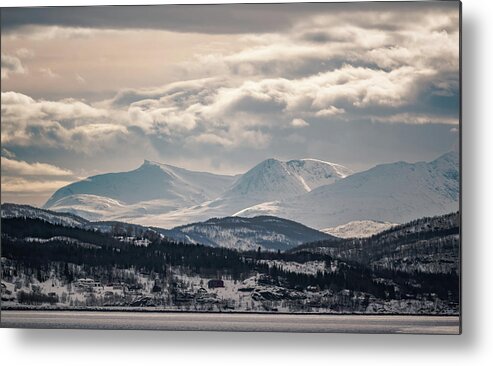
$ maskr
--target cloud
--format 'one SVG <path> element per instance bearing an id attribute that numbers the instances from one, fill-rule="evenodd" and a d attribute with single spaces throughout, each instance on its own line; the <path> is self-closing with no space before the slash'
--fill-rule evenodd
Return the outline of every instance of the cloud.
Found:
<path id="1" fill-rule="evenodd" d="M 1 156 L 4 157 L 12 159 L 15 158 L 15 154 L 7 149 L 6 148 L 2 148 L 1 151 Z"/>
<path id="2" fill-rule="evenodd" d="M 332 106 L 328 107 L 330 108 L 321 109 L 315 113 L 315 116 L 318 117 L 328 117 L 337 115 L 345 113 L 345 111 L 343 108 L 339 108 Z"/>
<path id="3" fill-rule="evenodd" d="M 435 124 L 454 125 L 458 125 L 459 121 L 458 117 L 452 117 L 436 115 L 431 115 L 415 113 L 397 113 L 387 116 L 378 116 L 372 117 L 372 121 L 384 123 L 411 124 L 419 125 L 424 124 Z"/>
<path id="4" fill-rule="evenodd" d="M 27 58 L 31 58 L 35 55 L 33 51 L 23 47 L 24 48 L 17 49 L 16 51 L 16 55 L 22 59 Z"/>
<path id="5" fill-rule="evenodd" d="M 129 133 L 125 125 L 117 121 L 120 116 L 118 112 L 93 107 L 83 102 L 72 99 L 65 99 L 57 101 L 36 100 L 20 93 L 6 92 L 2 94 L 2 133 L 1 140 L 3 145 L 60 148 L 88 153 L 95 153 L 110 147 Z"/>
<path id="6" fill-rule="evenodd" d="M 24 67 L 20 59 L 14 56 L 6 54 L 2 52 L 1 55 L 1 79 L 8 79 L 11 74 L 24 74 L 28 72 Z"/>
<path id="7" fill-rule="evenodd" d="M 44 193 L 50 193 L 68 184 L 70 182 L 63 180 L 54 180 L 50 181 L 38 180 L 33 180 L 22 178 L 16 178 L 6 177 L 2 176 L 1 180 L 2 190 L 2 194 L 10 194 L 14 193 L 17 195 L 23 195 L 21 194 L 30 195 Z"/>
<path id="8" fill-rule="evenodd" d="M 14 28 L 13 33 L 6 29 L 5 34 L 6 39 L 15 39 L 20 36 L 22 36 L 33 41 L 41 41 L 61 39 L 61 40 L 80 39 L 89 38 L 94 36 L 97 34 L 115 32 L 110 29 L 102 29 L 98 31 L 92 28 L 76 27 L 72 25 L 67 26 L 26 24 L 20 28 Z M 33 53 L 27 50 L 29 52 L 24 52 L 16 53 L 21 57 L 32 57 Z M 5 27 L 2 26 L 3 31 Z M 24 9 L 28 11 L 30 9 Z"/>
<path id="9" fill-rule="evenodd" d="M 381 4 L 377 3 L 359 4 L 238 4 L 208 5 L 188 5 L 93 7 L 7 8 L 2 11 L 2 31 L 8 33 L 31 26 L 43 26 L 110 29 L 162 29 L 180 32 L 194 32 L 230 34 L 239 33 L 263 33 L 288 29 L 301 20 L 329 12 L 340 23 L 348 20 L 348 15 L 367 27 L 378 25 L 390 29 L 396 25 L 414 23 L 427 14 L 437 16 L 449 10 L 458 10 L 457 3 L 438 2 L 422 4 L 418 3 Z M 388 12 L 401 13 L 399 18 L 389 18 Z M 434 22 L 432 26 L 439 27 L 445 24 Z"/>
<path id="10" fill-rule="evenodd" d="M 203 133 L 193 138 L 193 142 L 196 143 L 201 143 L 221 146 L 226 147 L 232 146 L 233 142 L 230 140 L 226 138 L 220 136 L 216 134 L 208 133 Z"/>
<path id="11" fill-rule="evenodd" d="M 2 105 L 14 105 L 19 104 L 24 105 L 34 103 L 34 100 L 30 97 L 21 93 L 11 92 L 2 92 L 1 97 Z"/>
<path id="12" fill-rule="evenodd" d="M 39 69 L 40 73 L 49 78 L 58 78 L 60 77 L 57 73 L 53 72 L 50 68 L 41 68 Z"/>
<path id="13" fill-rule="evenodd" d="M 344 63 L 358 66 L 388 69 L 409 66 L 416 68 L 431 68 L 441 72 L 458 69 L 458 49 L 459 25 L 457 8 L 446 6 L 439 12 L 432 7 L 420 12 L 417 8 L 403 16 L 404 3 L 399 4 L 395 7 L 387 3 L 376 8 L 386 8 L 383 12 L 373 9 L 352 9 L 346 4 L 346 12 L 336 11 L 340 7 L 330 3 L 328 8 L 335 11 L 321 11 L 318 15 L 302 18 L 288 31 L 275 33 L 259 34 L 243 37 L 253 45 L 238 52 L 226 54 L 198 54 L 195 61 L 185 63 L 184 68 L 192 72 L 207 70 L 209 74 L 214 75 L 227 69 L 232 74 L 248 76 L 262 75 L 287 77 L 304 76 L 341 67 Z"/>
<path id="14" fill-rule="evenodd" d="M 306 127 L 312 118 L 323 119 L 346 118 L 353 114 L 367 114 L 372 121 L 390 123 L 439 123 L 454 124 L 454 119 L 449 117 L 399 113 L 398 108 L 416 103 L 422 82 L 435 74 L 433 70 L 415 68 L 408 66 L 390 70 L 384 70 L 344 65 L 339 68 L 307 77 L 291 79 L 281 78 L 268 78 L 257 80 L 214 78 L 191 80 L 151 89 L 129 89 L 119 92 L 113 99 L 91 105 L 74 99 L 64 99 L 57 101 L 36 100 L 20 93 L 10 92 L 2 93 L 2 144 L 26 146 L 32 145 L 57 147 L 89 153 L 109 149 L 116 143 L 129 140 L 136 132 L 168 141 L 181 141 L 185 138 L 192 138 L 196 143 L 218 145 L 230 148 L 244 146 L 253 140 L 258 148 L 268 146 L 275 130 L 292 127 Z"/>
<path id="15" fill-rule="evenodd" d="M 305 120 L 298 118 L 296 118 L 291 121 L 291 126 L 298 128 L 305 127 L 309 126 L 309 125 Z"/>
<path id="16" fill-rule="evenodd" d="M 1 156 L 1 169 L 3 175 L 26 176 L 71 176 L 74 174 L 69 170 L 60 168 L 50 164 L 36 162 L 30 163 L 23 161 L 14 160 L 7 157 Z"/>
<path id="17" fill-rule="evenodd" d="M 57 189 L 70 183 L 76 179 L 72 171 L 51 164 L 38 162 L 30 162 L 14 159 L 13 154 L 8 154 L 8 150 L 2 148 L 1 165 L 1 176 L 2 194 L 14 194 L 17 196 L 31 196 L 37 194 L 45 194 L 50 193 Z"/>
<path id="18" fill-rule="evenodd" d="M 265 4 L 255 6 L 242 4 L 227 5 L 168 5 L 162 6 L 104 7 L 54 8 L 6 9 L 2 14 L 2 27 L 8 32 L 31 26 L 42 26 L 111 29 L 162 29 L 183 32 L 227 33 L 246 33 L 270 31 L 274 29 L 290 27 L 299 17 L 315 14 L 325 7 L 320 5 L 302 6 L 295 4 L 288 6 Z"/>

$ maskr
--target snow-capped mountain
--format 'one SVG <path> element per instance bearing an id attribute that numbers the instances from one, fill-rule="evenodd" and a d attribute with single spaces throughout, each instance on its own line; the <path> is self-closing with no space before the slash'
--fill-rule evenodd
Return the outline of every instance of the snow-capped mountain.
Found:
<path id="1" fill-rule="evenodd" d="M 250 199 L 259 199 L 263 201 L 269 200 L 280 199 L 296 196 L 310 191 L 323 185 L 330 184 L 340 179 L 345 177 L 353 173 L 349 169 L 340 165 L 313 159 L 309 159 L 291 160 L 286 162 L 275 159 L 267 159 L 251 169 L 240 177 L 236 183 L 222 196 L 236 198 L 247 197 Z"/>
<path id="2" fill-rule="evenodd" d="M 294 220 L 316 228 L 323 228 L 345 224 L 357 220 L 371 220 L 401 223 L 420 217 L 442 214 L 458 210 L 459 206 L 459 158 L 457 152 L 450 152 L 429 163 L 425 162 L 411 163 L 401 162 L 379 165 L 369 170 L 351 175 L 332 184 L 322 186 L 302 195 L 288 199 L 265 202 L 239 212 L 235 215 L 251 217 L 261 215 L 274 215 Z"/>
<path id="3" fill-rule="evenodd" d="M 386 222 L 382 222 L 370 220 L 360 220 L 358 221 L 353 221 L 339 226 L 322 229 L 319 231 L 341 238 L 362 238 L 369 237 L 376 234 L 391 228 L 397 225 L 392 223 Z"/>
<path id="4" fill-rule="evenodd" d="M 235 177 L 190 171 L 168 165 L 146 161 L 140 168 L 130 172 L 105 174 L 89 178 L 59 189 L 44 206 L 58 212 L 70 212 L 91 220 L 116 220 L 148 226 L 170 228 L 191 223 L 205 221 L 214 217 L 239 216 L 243 217 L 274 216 L 289 219 L 318 229 L 334 227 L 356 221 L 368 220 L 385 222 L 402 223 L 420 217 L 441 214 L 457 210 L 459 197 L 459 167 L 458 154 L 452 151 L 431 162 L 406 163 L 400 162 L 379 165 L 366 171 L 354 174 L 343 166 L 312 159 L 284 161 L 267 159 L 240 176 Z"/>
<path id="5" fill-rule="evenodd" d="M 16 218 L 20 218 L 39 219 L 53 224 L 74 227 L 82 227 L 89 223 L 88 221 L 78 216 L 68 213 L 63 213 L 55 212 L 26 205 L 22 205 L 6 203 L 1 205 L 1 219 Z"/>
<path id="6" fill-rule="evenodd" d="M 307 242 L 333 239 L 334 237 L 328 234 L 315 230 L 293 221 L 270 216 L 263 216 L 254 218 L 228 217 L 218 219 L 214 218 L 203 222 L 190 224 L 178 227 L 171 230 L 163 230 L 159 232 L 175 240 L 187 243 L 197 243 L 217 247 L 223 247 L 241 250 L 256 250 L 259 246 L 268 250 L 286 250 Z"/>
<path id="7" fill-rule="evenodd" d="M 231 216 L 241 210 L 266 201 L 284 199 L 305 193 L 323 185 L 332 183 L 352 173 L 349 169 L 340 165 L 313 159 L 290 160 L 286 162 L 274 159 L 267 159 L 240 176 L 233 177 L 190 171 L 168 165 L 146 161 L 140 168 L 129 172 L 98 175 L 69 185 L 58 190 L 43 207 L 60 212 L 68 212 L 79 215 L 90 220 L 118 220 L 146 225 L 170 228 L 193 222 L 204 221 L 212 217 L 222 217 Z"/>
<path id="8" fill-rule="evenodd" d="M 129 217 L 168 212 L 179 208 L 191 206 L 217 197 L 229 187 L 235 181 L 235 177 L 187 170 L 169 165 L 146 161 L 137 169 L 129 172 L 111 173 L 94 176 L 78 182 L 73 183 L 56 191 L 43 207 L 62 212 L 71 212 L 92 220 L 103 219 L 112 219 L 120 217 Z"/>
<path id="9" fill-rule="evenodd" d="M 133 222 L 149 226 L 172 227 L 189 223 L 204 221 L 210 218 L 231 216 L 244 209 L 263 202 L 273 200 L 285 199 L 306 193 L 317 187 L 332 183 L 352 173 L 349 169 L 340 165 L 313 159 L 290 160 L 286 162 L 275 159 L 268 159 L 260 163 L 238 178 L 234 184 L 218 198 L 197 205 L 155 215 L 150 215 L 133 218 Z M 268 215 L 276 216 L 274 211 Z"/>

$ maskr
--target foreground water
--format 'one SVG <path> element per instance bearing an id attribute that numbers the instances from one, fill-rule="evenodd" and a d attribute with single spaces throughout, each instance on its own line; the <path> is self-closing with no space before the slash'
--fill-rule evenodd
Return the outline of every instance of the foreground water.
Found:
<path id="1" fill-rule="evenodd" d="M 427 334 L 460 334 L 460 322 L 458 316 L 392 316 L 338 315 L 307 315 L 261 314 L 190 313 L 142 313 L 120 312 L 44 311 L 1 311 L 1 328 L 63 328 L 88 329 L 164 330 L 201 331 L 233 331 L 318 332 L 359 333 L 404 333 Z"/>

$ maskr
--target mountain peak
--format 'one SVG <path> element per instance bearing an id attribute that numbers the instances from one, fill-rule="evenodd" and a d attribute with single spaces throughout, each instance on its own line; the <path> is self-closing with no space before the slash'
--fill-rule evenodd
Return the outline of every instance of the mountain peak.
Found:
<path id="1" fill-rule="evenodd" d="M 144 166 L 147 165 L 155 165 L 156 163 L 150 160 L 145 159 L 142 165 Z"/>
<path id="2" fill-rule="evenodd" d="M 239 195 L 243 197 L 253 197 L 266 200 L 276 200 L 303 194 L 323 185 L 330 184 L 351 174 L 350 170 L 340 165 L 325 162 L 320 160 L 312 159 L 304 159 L 284 161 L 273 158 L 269 158 L 258 164 L 243 175 L 229 191 L 227 195 L 232 196 Z"/>
<path id="3" fill-rule="evenodd" d="M 280 160 L 275 158 L 267 158 L 255 166 L 254 168 L 259 167 L 280 166 L 279 165 L 283 164 L 284 163 Z"/>
<path id="4" fill-rule="evenodd" d="M 378 165 L 370 169 L 339 180 L 333 184 L 321 186 L 304 195 L 273 202 L 262 203 L 242 211 L 237 214 L 248 217 L 269 214 L 291 219 L 318 228 L 341 225 L 353 221 L 370 220 L 400 223 L 412 220 L 418 217 L 437 215 L 457 210 L 459 203 L 459 181 L 460 183 L 458 156 L 452 152 L 444 155 L 430 162 L 418 162 L 414 163 L 398 162 Z"/>
<path id="5" fill-rule="evenodd" d="M 143 163 L 140 167 L 171 167 L 170 165 L 164 164 L 156 161 L 145 159 Z"/>
<path id="6" fill-rule="evenodd" d="M 110 199 L 115 200 L 124 205 L 142 204 L 150 201 L 161 200 L 163 209 L 172 210 L 178 208 L 195 205 L 216 198 L 230 186 L 234 179 L 233 177 L 193 171 L 180 168 L 146 159 L 140 167 L 132 171 L 101 174 L 70 184 L 57 190 L 46 203 L 43 207 L 53 209 L 66 210 L 67 206 L 59 207 L 56 202 L 62 203 L 62 198 L 70 196 L 78 199 L 82 197 L 93 197 L 91 204 L 84 204 L 84 206 L 90 206 L 93 211 L 101 211 L 101 198 L 106 201 Z"/>

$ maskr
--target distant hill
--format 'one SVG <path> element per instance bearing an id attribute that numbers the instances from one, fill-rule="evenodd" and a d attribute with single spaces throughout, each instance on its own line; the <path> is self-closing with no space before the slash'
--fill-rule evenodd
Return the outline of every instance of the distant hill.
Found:
<path id="1" fill-rule="evenodd" d="M 5 203 L 1 205 L 1 219 L 14 218 L 31 218 L 40 219 L 53 224 L 75 227 L 82 227 L 89 223 L 89 221 L 79 216 L 68 213 L 63 213 L 42 209 L 27 205 Z"/>
<path id="2" fill-rule="evenodd" d="M 269 216 L 263 216 L 251 218 L 233 217 L 217 218 L 211 219 L 204 222 L 196 223 L 177 227 L 171 230 L 160 230 L 161 233 L 173 239 L 187 243 L 198 243 L 211 246 L 242 250 L 255 250 L 259 247 L 269 250 L 286 250 L 306 242 L 318 240 L 331 239 L 335 237 L 310 228 L 296 222 L 275 217 Z"/>
<path id="3" fill-rule="evenodd" d="M 199 244 L 216 247 L 224 247 L 239 250 L 255 250 L 259 247 L 265 250 L 286 250 L 307 242 L 332 239 L 332 236 L 310 228 L 296 222 L 269 216 L 250 218 L 228 217 L 211 219 L 204 222 L 195 223 L 177 227 L 173 229 L 166 229 L 139 225 L 117 221 L 99 221 L 91 222 L 75 215 L 55 212 L 30 206 L 11 204 L 2 204 L 2 219 L 12 219 L 16 218 L 38 220 L 54 225 L 112 234 L 116 236 L 152 236 L 160 234 L 174 241 L 191 244 Z"/>

